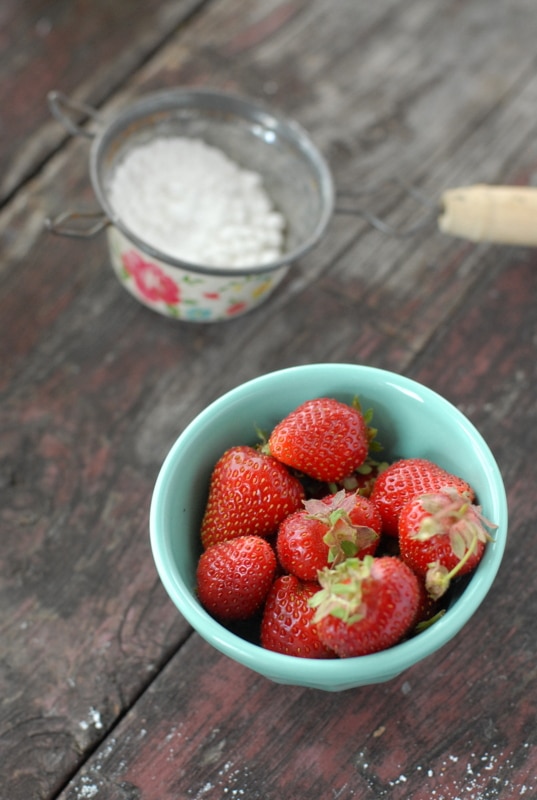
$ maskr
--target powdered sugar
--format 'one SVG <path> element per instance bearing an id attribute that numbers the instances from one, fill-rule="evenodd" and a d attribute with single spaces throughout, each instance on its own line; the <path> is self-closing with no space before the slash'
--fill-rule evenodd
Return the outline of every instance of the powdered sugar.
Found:
<path id="1" fill-rule="evenodd" d="M 95 729 L 99 730 L 103 728 L 103 725 L 101 717 L 100 712 L 92 707 L 91 707 L 88 714 L 88 718 L 86 720 L 82 720 L 79 724 L 79 727 L 84 730 L 86 730 L 91 726 L 95 727 Z"/>
<path id="2" fill-rule="evenodd" d="M 283 250 L 285 219 L 275 209 L 264 188 L 262 178 L 258 173 L 241 168 L 221 151 L 199 139 L 172 137 L 155 139 L 143 145 L 133 147 L 116 167 L 110 182 L 110 202 L 119 219 L 139 238 L 168 256 L 201 265 L 220 267 L 244 267 L 269 263 L 278 259 Z"/>

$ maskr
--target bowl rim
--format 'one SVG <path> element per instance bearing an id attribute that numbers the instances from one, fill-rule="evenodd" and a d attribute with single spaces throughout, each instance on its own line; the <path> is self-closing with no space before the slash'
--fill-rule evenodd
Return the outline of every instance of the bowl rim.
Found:
<path id="1" fill-rule="evenodd" d="M 110 223 L 117 227 L 127 239 L 147 255 L 160 261 L 170 267 L 207 275 L 224 277 L 263 274 L 278 270 L 301 258 L 316 245 L 324 233 L 333 215 L 335 200 L 335 192 L 332 174 L 327 162 L 307 131 L 297 121 L 259 101 L 246 96 L 213 89 L 208 87 L 196 88 L 179 87 L 160 90 L 143 95 L 118 113 L 102 127 L 94 138 L 91 146 L 89 164 L 90 177 L 94 192 Z M 124 224 L 109 201 L 108 193 L 100 177 L 100 165 L 105 154 L 117 135 L 137 121 L 156 112 L 195 108 L 206 111 L 235 116 L 258 126 L 291 143 L 304 157 L 318 181 L 322 207 L 316 224 L 309 237 L 298 246 L 282 254 L 280 258 L 266 264 L 241 267 L 213 267 L 195 263 L 172 256 L 146 242 Z"/>
<path id="2" fill-rule="evenodd" d="M 185 427 L 172 446 L 158 474 L 150 506 L 150 541 L 156 568 L 166 591 L 182 615 L 204 639 L 227 656 L 278 682 L 336 690 L 389 679 L 446 645 L 462 629 L 484 600 L 496 576 L 502 560 L 507 535 L 508 507 L 504 483 L 497 463 L 486 441 L 470 420 L 446 398 L 418 381 L 388 370 L 356 364 L 332 363 L 315 363 L 272 371 L 238 385 L 211 402 Z M 464 589 L 464 601 L 454 614 L 449 611 L 433 625 L 416 636 L 378 653 L 343 659 L 308 659 L 272 652 L 233 633 L 208 614 L 194 597 L 193 588 L 186 586 L 176 570 L 167 567 L 174 562 L 164 533 L 165 523 L 163 516 L 166 498 L 172 491 L 173 464 L 184 444 L 196 438 L 198 426 L 212 417 L 216 412 L 255 387 L 261 389 L 282 376 L 298 377 L 305 372 L 316 370 L 339 373 L 343 370 L 350 370 L 388 384 L 401 391 L 432 398 L 449 412 L 486 459 L 488 470 L 487 481 L 493 483 L 498 526 L 493 547 L 488 548 L 485 560 L 481 562 Z"/>

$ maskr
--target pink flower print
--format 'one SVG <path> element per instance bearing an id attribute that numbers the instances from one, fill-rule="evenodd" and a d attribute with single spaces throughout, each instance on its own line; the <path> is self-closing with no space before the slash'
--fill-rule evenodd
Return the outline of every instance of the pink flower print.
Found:
<path id="1" fill-rule="evenodd" d="M 173 305 L 179 302 L 180 298 L 179 288 L 171 278 L 167 275 L 155 263 L 144 261 L 136 251 L 130 251 L 122 254 L 122 261 L 126 271 L 132 276 L 141 295 L 149 302 L 156 302 L 161 301 L 169 305 Z"/>
<path id="2" fill-rule="evenodd" d="M 226 312 L 229 316 L 233 316 L 241 313 L 246 310 L 246 302 L 236 302 L 227 308 Z"/>

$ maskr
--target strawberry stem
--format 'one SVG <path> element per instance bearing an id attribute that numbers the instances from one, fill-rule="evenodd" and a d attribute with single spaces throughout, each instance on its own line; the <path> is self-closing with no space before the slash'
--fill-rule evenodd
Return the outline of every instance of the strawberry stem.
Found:
<path id="1" fill-rule="evenodd" d="M 472 541 L 462 557 L 458 562 L 449 572 L 443 567 L 436 562 L 431 564 L 426 576 L 426 586 L 429 593 L 433 598 L 438 599 L 447 591 L 452 580 L 460 571 L 464 566 L 470 557 L 475 551 L 479 537 L 477 532 L 475 532 Z"/>
<path id="2" fill-rule="evenodd" d="M 428 619 L 420 621 L 415 627 L 415 632 L 420 633 L 430 627 L 446 614 L 446 609 L 441 609 L 438 613 Z"/>
<path id="3" fill-rule="evenodd" d="M 354 525 L 349 516 L 355 505 L 357 495 L 347 494 L 345 490 L 340 490 L 329 499 L 320 500 L 312 499 L 304 501 L 304 506 L 309 519 L 318 520 L 326 526 L 326 532 L 323 537 L 323 541 L 329 549 L 328 556 L 328 563 L 333 567 L 349 558 L 357 555 L 360 551 L 374 543 L 378 538 L 377 532 L 367 526 L 359 525 Z"/>
<path id="4" fill-rule="evenodd" d="M 349 625 L 363 618 L 364 613 L 362 603 L 362 584 L 370 575 L 374 560 L 372 556 L 367 556 L 362 560 L 355 558 L 350 558 L 334 568 L 325 568 L 318 573 L 319 582 L 322 588 L 308 602 L 316 611 L 313 622 L 317 622 L 326 616 L 331 615 L 343 620 Z"/>

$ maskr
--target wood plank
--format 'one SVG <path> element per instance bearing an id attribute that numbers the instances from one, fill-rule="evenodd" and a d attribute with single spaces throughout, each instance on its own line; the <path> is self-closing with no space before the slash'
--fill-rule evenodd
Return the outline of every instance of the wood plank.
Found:
<path id="1" fill-rule="evenodd" d="M 444 649 L 391 682 L 334 695 L 272 684 L 215 652 L 195 636 L 188 641 L 59 799 L 83 798 L 85 792 L 106 792 L 113 798 L 143 797 L 152 800 L 180 797 L 209 798 L 246 796 L 266 800 L 288 797 L 388 798 L 500 800 L 505 797 L 532 796 L 537 790 L 535 637 L 531 635 L 537 597 L 532 575 L 537 567 L 537 553 L 526 546 L 533 526 L 533 486 L 537 478 L 533 456 L 535 433 L 530 421 L 535 414 L 531 388 L 536 378 L 533 339 L 520 344 L 520 330 L 537 330 L 537 256 L 531 252 L 506 259 L 483 278 L 480 304 L 470 296 L 462 303 L 447 329 L 444 325 L 413 362 L 410 373 L 457 402 L 489 439 L 505 475 L 512 509 L 506 560 L 492 591 L 469 625 Z M 512 586 L 524 586 L 523 601 Z M 464 370 L 464 363 L 476 364 L 474 371 Z M 497 319 L 502 319 L 501 336 L 497 330 Z"/>
<path id="2" fill-rule="evenodd" d="M 66 5 L 55 0 L 46 4 L 33 0 L 4 4 L 0 18 L 0 56 L 2 63 L 3 80 L 0 84 L 0 204 L 46 160 L 65 138 L 65 130 L 51 120 L 46 99 L 49 91 L 59 89 L 81 101 L 97 107 L 114 91 L 192 14 L 204 5 L 204 0 L 182 0 L 162 3 L 158 0 L 116 2 L 112 4 L 98 0 L 90 8 L 81 0 Z"/>
<path id="3" fill-rule="evenodd" d="M 384 238 L 359 220 L 337 217 L 318 249 L 296 266 L 273 299 L 254 314 L 217 327 L 171 323 L 138 306 L 112 277 L 103 239 L 81 243 L 44 235 L 41 224 L 48 212 L 95 203 L 87 175 L 87 143 L 75 139 L 5 207 L 0 223 L 5 252 L 0 264 L 1 462 L 3 539 L 1 601 L 3 610 L 0 688 L 1 782 L 12 799 L 53 796 L 101 742 L 99 750 L 63 795 L 70 800 L 91 796 L 94 784 L 109 798 L 223 796 L 294 797 L 323 786 L 335 797 L 424 797 L 496 791 L 495 777 L 514 793 L 531 784 L 531 732 L 534 644 L 524 632 L 534 600 L 513 605 L 505 570 L 489 602 L 435 670 L 446 682 L 437 698 L 427 664 L 391 685 L 336 697 L 273 686 L 233 666 L 194 637 L 181 647 L 188 630 L 158 585 L 147 542 L 147 512 L 152 486 L 162 459 L 179 430 L 214 397 L 246 378 L 297 362 L 350 360 L 396 369 L 423 379 L 465 407 L 495 447 L 517 505 L 512 527 L 515 542 L 529 535 L 533 410 L 525 379 L 534 376 L 533 345 L 521 346 L 521 331 L 534 330 L 534 255 L 505 248 L 476 248 L 429 233 L 406 245 Z M 433 192 L 456 179 L 527 177 L 535 168 L 533 49 L 536 22 L 531 3 L 443 3 L 440 10 L 424 0 L 369 4 L 316 2 L 255 2 L 241 15 L 236 0 L 222 0 L 194 19 L 104 106 L 110 112 L 141 92 L 182 81 L 216 85 L 266 97 L 304 123 L 329 156 L 338 184 L 391 175 L 397 166 Z M 521 559 L 513 547 L 506 561 L 520 585 L 531 585 L 532 557 Z M 410 217 L 409 203 L 388 199 L 396 220 Z M 495 335 L 498 317 L 506 322 L 501 342 Z M 350 735 L 351 747 L 340 743 L 338 726 Z M 507 675 L 517 676 L 516 688 L 505 690 Z M 275 736 L 281 725 L 293 747 Z M 448 732 L 433 723 L 444 714 Z M 204 690 L 193 694 L 190 674 Z M 501 363 L 501 383 L 491 368 Z"/>

